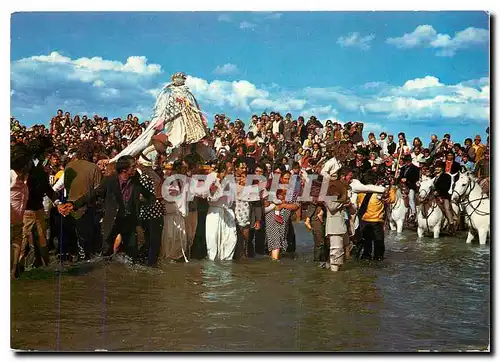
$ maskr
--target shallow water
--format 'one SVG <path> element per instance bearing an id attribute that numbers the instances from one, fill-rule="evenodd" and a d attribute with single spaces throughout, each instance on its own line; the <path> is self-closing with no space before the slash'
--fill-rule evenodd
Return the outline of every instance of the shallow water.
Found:
<path id="1" fill-rule="evenodd" d="M 485 349 L 489 346 L 490 314 L 490 246 L 465 245 L 465 237 L 417 240 L 415 232 L 405 231 L 403 236 L 386 235 L 386 261 L 379 263 L 349 261 L 342 272 L 334 273 L 319 268 L 312 261 L 312 237 L 301 224 L 296 224 L 297 260 L 284 258 L 280 264 L 263 257 L 234 262 L 218 263 L 202 261 L 164 265 L 161 269 L 133 268 L 117 263 L 105 264 L 101 263 L 76 267 L 60 275 L 52 270 L 36 270 L 11 284 L 11 347 L 17 349 L 77 351 L 92 351 L 100 349 L 111 351 L 406 351 L 433 350 L 448 351 Z"/>

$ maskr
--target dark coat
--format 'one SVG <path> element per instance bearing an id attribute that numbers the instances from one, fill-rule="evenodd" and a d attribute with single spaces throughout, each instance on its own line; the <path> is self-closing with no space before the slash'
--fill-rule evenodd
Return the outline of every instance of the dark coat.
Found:
<path id="1" fill-rule="evenodd" d="M 361 167 L 356 166 L 356 161 L 355 159 L 350 161 L 349 166 L 350 168 L 353 172 L 355 178 L 360 179 L 364 173 L 371 169 L 371 165 L 369 161 L 365 159 Z"/>
<path id="2" fill-rule="evenodd" d="M 419 180 L 420 176 L 420 172 L 419 168 L 412 163 L 413 164 L 405 165 L 403 166 L 400 171 L 398 179 L 398 183 L 400 183 L 402 178 L 406 178 L 406 185 L 407 185 L 409 189 L 416 190 L 417 188 L 417 183 Z"/>
<path id="3" fill-rule="evenodd" d="M 104 198 L 104 216 L 102 224 L 103 240 L 107 239 L 111 233 L 120 210 L 125 210 L 125 206 L 123 202 L 118 175 L 113 175 L 103 179 L 99 187 L 74 202 L 74 211 L 78 208 L 94 201 L 98 198 Z M 142 195 L 147 203 L 152 203 L 156 199 L 155 195 L 141 185 L 138 172 L 131 178 L 132 186 L 132 192 L 130 200 L 127 205 L 127 210 L 130 214 L 130 222 L 139 225 L 140 194 Z"/>
<path id="4" fill-rule="evenodd" d="M 301 142 L 302 144 L 308 136 L 309 131 L 308 133 L 307 127 L 304 123 L 301 128 L 298 126 L 297 130 L 298 129 L 299 131 L 299 127 L 300 129 L 300 134 L 299 134 Z"/>
<path id="5" fill-rule="evenodd" d="M 26 208 L 26 210 L 36 211 L 37 210 L 43 209 L 43 199 L 46 194 L 52 201 L 56 200 L 57 196 L 54 192 L 50 184 L 48 175 L 45 171 L 41 161 L 40 160 L 36 166 L 32 167 L 28 175 L 27 181 L 28 191 L 28 198 Z"/>
<path id="6" fill-rule="evenodd" d="M 389 155 L 393 155 L 395 153 L 397 146 L 395 142 L 391 142 L 393 143 L 388 143 L 387 148 Z"/>
<path id="7" fill-rule="evenodd" d="M 450 200 L 451 199 L 451 195 L 449 191 L 451 187 L 452 178 L 450 174 L 443 172 L 437 178 L 434 183 L 435 190 L 438 194 L 439 197 Z"/>
<path id="8" fill-rule="evenodd" d="M 286 140 L 292 140 L 296 132 L 296 128 L 292 122 L 284 122 L 284 136 Z"/>
<path id="9" fill-rule="evenodd" d="M 465 148 L 465 152 L 466 152 L 468 156 L 470 161 L 475 162 L 476 154 L 472 146 L 468 146 Z"/>
<path id="10" fill-rule="evenodd" d="M 459 177 L 458 173 L 461 168 L 460 164 L 454 161 L 451 170 L 451 174 L 445 172 L 438 176 L 434 183 L 435 189 L 440 197 L 447 199 L 451 199 L 451 195 L 449 191 L 451 187 L 451 183 L 457 181 Z M 452 174 L 458 174 L 454 176 L 454 181 L 451 175 Z"/>

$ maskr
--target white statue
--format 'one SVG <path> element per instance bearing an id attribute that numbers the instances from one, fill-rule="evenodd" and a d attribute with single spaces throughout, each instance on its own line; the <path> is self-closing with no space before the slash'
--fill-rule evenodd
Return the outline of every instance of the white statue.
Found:
<path id="1" fill-rule="evenodd" d="M 152 144 L 154 137 L 164 133 L 168 138 L 170 153 L 166 155 L 170 158 L 182 157 L 185 154 L 195 151 L 205 160 L 210 160 L 215 156 L 214 152 L 208 144 L 200 141 L 208 135 L 206 120 L 203 115 L 195 98 L 187 86 L 185 85 L 186 77 L 184 73 L 175 73 L 172 77 L 172 82 L 166 85 L 159 94 L 156 101 L 151 122 L 146 130 L 126 148 L 110 161 L 115 161 L 122 156 L 127 155 L 137 156 Z M 164 137 L 158 137 L 158 140 L 164 140 Z"/>

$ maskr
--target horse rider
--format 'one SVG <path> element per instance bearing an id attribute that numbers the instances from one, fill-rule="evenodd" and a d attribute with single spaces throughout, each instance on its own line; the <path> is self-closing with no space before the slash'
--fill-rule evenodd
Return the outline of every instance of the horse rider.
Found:
<path id="1" fill-rule="evenodd" d="M 420 175 L 420 171 L 418 167 L 413 164 L 411 155 L 405 155 L 403 159 L 404 164 L 401 168 L 398 179 L 397 178 L 397 183 L 404 186 L 409 190 L 409 197 L 410 215 L 410 219 L 415 218 L 416 212 L 415 196 L 417 189 L 417 184 L 419 180 Z"/>
<path id="2" fill-rule="evenodd" d="M 434 190 L 435 188 L 434 194 L 437 198 L 438 204 L 443 211 L 448 221 L 450 234 L 455 235 L 457 226 L 460 217 L 454 213 L 451 204 L 451 199 L 454 181 L 452 174 L 445 172 L 445 164 L 439 160 L 435 165 L 435 171 Z M 456 165 L 452 165 L 453 171 L 459 172 L 460 165 L 454 161 L 458 166 L 458 171 Z"/>

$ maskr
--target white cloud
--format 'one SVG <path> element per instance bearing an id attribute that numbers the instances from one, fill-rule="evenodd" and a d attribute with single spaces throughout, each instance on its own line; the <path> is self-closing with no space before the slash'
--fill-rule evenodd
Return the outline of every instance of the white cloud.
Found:
<path id="1" fill-rule="evenodd" d="M 302 115 L 306 118 L 308 118 L 313 115 L 320 119 L 320 120 L 335 119 L 338 114 L 338 110 L 334 109 L 332 105 L 327 105 L 325 106 L 318 106 L 309 108 L 301 112 Z"/>
<path id="2" fill-rule="evenodd" d="M 371 46 L 371 41 L 376 37 L 373 34 L 365 36 L 361 36 L 359 32 L 353 32 L 346 36 L 342 36 L 338 38 L 337 43 L 344 47 L 354 47 L 359 48 L 363 50 L 368 50 Z"/>
<path id="3" fill-rule="evenodd" d="M 222 75 L 226 75 L 235 74 L 239 72 L 237 65 L 229 63 L 228 63 L 221 66 L 217 66 L 215 70 L 214 71 L 215 74 Z"/>
<path id="4" fill-rule="evenodd" d="M 448 119 L 463 118 L 481 121 L 489 120 L 489 78 L 484 78 L 456 84 L 448 85 L 441 83 L 437 77 L 431 76 L 408 80 L 401 86 L 390 86 L 382 88 L 375 94 L 365 95 L 354 94 L 350 91 L 328 88 L 304 88 L 304 93 L 313 100 L 325 100 L 341 107 L 344 111 L 353 112 L 358 111 L 366 117 L 377 115 L 394 120 L 407 119 L 424 119 L 443 118 Z"/>
<path id="5" fill-rule="evenodd" d="M 487 44 L 489 40 L 489 31 L 486 29 L 470 27 L 464 30 L 456 32 L 454 37 L 447 34 L 438 34 L 436 30 L 430 25 L 420 25 L 411 33 L 407 33 L 400 37 L 388 38 L 386 42 L 400 48 L 431 47 L 437 49 L 436 55 L 441 56 L 454 56 L 457 50 L 467 48 L 474 45 Z"/>
<path id="6" fill-rule="evenodd" d="M 431 76 L 426 76 L 423 78 L 417 78 L 412 80 L 408 80 L 403 86 L 404 89 L 409 90 L 422 89 L 432 87 L 439 87 L 444 85 L 440 83 L 438 78 Z"/>
<path id="7" fill-rule="evenodd" d="M 453 38 L 448 35 L 439 35 L 431 44 L 432 47 L 441 49 L 436 54 L 439 56 L 453 56 L 458 49 L 463 49 L 473 45 L 487 44 L 489 41 L 489 30 L 483 29 L 470 27 L 462 31 L 457 32 Z"/>
<path id="8" fill-rule="evenodd" d="M 161 66 L 157 64 L 148 64 L 145 56 L 130 56 L 125 63 L 114 60 L 105 60 L 100 57 L 72 59 L 57 52 L 53 52 L 48 55 L 38 55 L 11 62 L 11 83 L 13 92 L 11 105 L 13 111 L 19 119 L 42 121 L 50 119 L 58 108 L 67 109 L 73 113 L 80 113 L 90 111 L 94 113 L 101 113 L 111 109 L 115 112 L 120 109 L 128 113 L 133 112 L 139 105 L 152 103 L 151 96 L 146 90 L 159 87 L 159 81 L 156 77 L 161 74 Z M 123 116 L 121 113 L 112 116 Z"/>
<path id="9" fill-rule="evenodd" d="M 249 112 L 250 108 L 249 103 L 256 98 L 265 98 L 269 96 L 269 92 L 258 88 L 253 84 L 245 80 L 235 81 L 232 82 L 217 80 L 210 82 L 200 78 L 188 76 L 186 83 L 192 90 L 195 95 L 201 99 L 209 102 L 218 107 L 229 106 L 233 107 L 241 111 L 241 110 Z"/>
<path id="10" fill-rule="evenodd" d="M 400 37 L 389 38 L 385 41 L 389 44 L 394 45 L 399 48 L 411 48 L 419 46 L 424 46 L 428 44 L 435 39 L 437 34 L 433 27 L 429 25 L 420 25 L 411 33 L 407 33 Z"/>
<path id="11" fill-rule="evenodd" d="M 427 84 L 420 79 L 406 82 L 402 88 L 395 87 L 392 93 L 401 95 L 382 96 L 367 100 L 364 106 L 368 112 L 381 113 L 392 119 L 406 118 L 421 119 L 428 119 L 441 117 L 446 118 L 462 118 L 482 120 L 489 120 L 489 85 L 479 89 L 463 86 L 462 84 L 452 85 L 445 85 L 435 81 L 437 78 L 431 82 L 435 85 Z M 407 84 L 420 85 L 412 88 L 413 95 L 399 91 L 404 89 Z M 424 98 L 419 97 L 422 90 L 426 91 Z"/>
<path id="12" fill-rule="evenodd" d="M 258 26 L 256 24 L 248 22 L 249 21 L 244 21 L 240 23 L 240 29 L 254 29 Z"/>
<path id="13" fill-rule="evenodd" d="M 200 77 L 188 76 L 187 83 L 198 100 L 204 112 L 212 114 L 216 112 L 233 113 L 237 117 L 244 117 L 251 112 L 276 110 L 283 113 L 290 112 L 297 116 L 301 114 L 305 116 L 315 115 L 320 119 L 337 119 L 345 116 L 363 118 L 377 124 L 381 119 L 396 122 L 403 120 L 439 120 L 444 125 L 453 125 L 457 119 L 483 123 L 490 118 L 490 82 L 488 76 L 449 85 L 433 75 L 424 75 L 418 78 L 406 80 L 399 85 L 377 84 L 367 84 L 350 89 L 333 86 L 324 88 L 312 87 L 301 89 L 286 89 L 277 84 L 257 85 L 247 80 L 232 81 L 218 80 L 208 81 Z M 51 54 L 22 59 L 11 63 L 11 99 L 12 115 L 23 121 L 48 121 L 59 107 L 74 114 L 99 114 L 114 117 L 133 113 L 149 116 L 156 96 L 166 81 L 156 73 L 148 71 L 149 64 L 145 63 L 141 66 L 134 66 L 134 60 L 127 63 L 111 60 L 89 62 L 63 56 L 55 51 Z"/>
<path id="14" fill-rule="evenodd" d="M 104 59 L 100 57 L 87 58 L 85 57 L 74 60 L 68 57 L 63 56 L 57 52 L 53 52 L 47 56 L 43 55 L 39 56 L 35 56 L 19 60 L 20 63 L 43 62 L 55 64 L 69 64 L 74 66 L 77 68 L 92 72 L 110 70 L 120 72 L 128 72 L 142 74 L 158 74 L 162 72 L 160 64 L 147 64 L 147 58 L 143 56 L 130 56 L 124 64 L 119 61 L 104 60 Z"/>
<path id="15" fill-rule="evenodd" d="M 226 14 L 222 14 L 218 16 L 218 21 L 221 22 L 232 22 L 232 19 L 230 15 Z"/>

